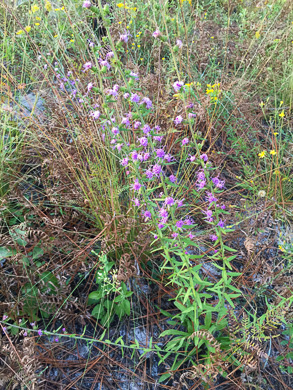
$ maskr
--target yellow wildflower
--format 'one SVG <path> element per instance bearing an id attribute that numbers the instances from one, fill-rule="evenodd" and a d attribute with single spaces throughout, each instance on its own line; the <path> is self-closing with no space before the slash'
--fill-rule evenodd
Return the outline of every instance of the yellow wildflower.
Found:
<path id="1" fill-rule="evenodd" d="M 142 47 L 140 46 L 142 45 L 137 45 L 138 48 Z"/>
<path id="2" fill-rule="evenodd" d="M 260 33 L 258 30 L 255 34 L 256 39 L 259 39 L 260 37 Z"/>
<path id="3" fill-rule="evenodd" d="M 278 132 L 274 132 L 274 134 L 275 136 L 279 134 Z"/>
<path id="4" fill-rule="evenodd" d="M 32 13 L 34 13 L 40 10 L 40 8 L 36 5 L 32 5 L 31 8 Z"/>
<path id="5" fill-rule="evenodd" d="M 36 17 L 36 20 L 39 21 L 42 19 L 40 17 Z"/>
<path id="6" fill-rule="evenodd" d="M 47 0 L 45 4 L 45 8 L 49 13 L 52 9 L 52 4 Z"/>
<path id="7" fill-rule="evenodd" d="M 24 33 L 24 31 L 22 30 L 20 30 L 15 33 L 18 35 L 20 35 Z"/>
<path id="8" fill-rule="evenodd" d="M 56 8 L 55 11 L 60 11 L 60 8 Z"/>
<path id="9" fill-rule="evenodd" d="M 74 39 L 71 39 L 70 42 L 74 42 Z"/>
<path id="10" fill-rule="evenodd" d="M 36 26 L 39 26 L 41 24 L 39 23 L 35 23 Z"/>
<path id="11" fill-rule="evenodd" d="M 27 26 L 23 29 L 28 33 L 31 31 L 31 26 Z"/>
<path id="12" fill-rule="evenodd" d="M 285 115 L 285 114 L 283 109 L 282 111 L 279 115 L 282 119 Z"/>
<path id="13" fill-rule="evenodd" d="M 271 150 L 270 153 L 272 155 L 276 155 L 276 151 L 275 150 Z"/>
<path id="14" fill-rule="evenodd" d="M 119 3 L 118 2 L 117 7 L 121 8 L 124 7 L 124 3 Z"/>
<path id="15" fill-rule="evenodd" d="M 262 151 L 262 152 L 257 155 L 261 158 L 264 158 L 266 154 L 266 151 Z"/>

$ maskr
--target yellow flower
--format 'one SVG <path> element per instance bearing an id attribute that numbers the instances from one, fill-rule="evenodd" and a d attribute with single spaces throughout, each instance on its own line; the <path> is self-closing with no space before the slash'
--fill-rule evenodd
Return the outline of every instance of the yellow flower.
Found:
<path id="1" fill-rule="evenodd" d="M 118 2 L 117 7 L 121 8 L 124 7 L 124 3 L 119 3 Z"/>
<path id="2" fill-rule="evenodd" d="M 261 158 L 264 158 L 266 154 L 266 151 L 262 151 L 262 152 L 257 155 Z"/>
<path id="3" fill-rule="evenodd" d="M 279 134 L 278 132 L 274 132 L 274 134 L 275 136 Z"/>
<path id="4" fill-rule="evenodd" d="M 279 244 L 279 249 L 283 252 L 285 252 L 285 249 L 280 245 Z"/>
<path id="5" fill-rule="evenodd" d="M 70 42 L 74 42 L 74 39 L 71 39 Z"/>
<path id="6" fill-rule="evenodd" d="M 64 5 L 61 9 L 62 10 L 66 9 L 65 8 Z"/>
<path id="7" fill-rule="evenodd" d="M 45 8 L 49 13 L 52 9 L 52 4 L 47 0 L 45 4 Z"/>
<path id="8" fill-rule="evenodd" d="M 36 26 L 39 26 L 41 24 L 39 23 L 35 23 Z"/>
<path id="9" fill-rule="evenodd" d="M 60 8 L 56 8 L 55 11 L 60 11 Z"/>
<path id="10" fill-rule="evenodd" d="M 211 39 L 214 39 L 214 36 L 211 36 Z"/>
<path id="11" fill-rule="evenodd" d="M 31 8 L 32 13 L 34 13 L 40 10 L 40 8 L 36 5 L 32 5 Z"/>
<path id="12" fill-rule="evenodd" d="M 275 150 L 271 150 L 270 153 L 272 155 L 276 155 L 276 151 Z"/>
<path id="13" fill-rule="evenodd" d="M 127 29 L 129 29 L 129 26 L 126 26 Z"/>
<path id="14" fill-rule="evenodd" d="M 261 108 L 262 107 L 264 106 L 264 102 L 262 101 L 260 104 Z"/>
<path id="15" fill-rule="evenodd" d="M 119 21 L 118 24 L 121 24 L 123 22 Z"/>
<path id="16" fill-rule="evenodd" d="M 283 101 L 280 101 L 280 106 L 284 105 L 283 104 Z"/>
<path id="17" fill-rule="evenodd" d="M 141 61 L 143 61 L 143 58 L 140 58 Z"/>
<path id="18" fill-rule="evenodd" d="M 31 26 L 27 26 L 23 29 L 28 33 L 31 31 Z"/>
<path id="19" fill-rule="evenodd" d="M 162 60 L 164 61 L 165 59 L 163 56 Z"/>
<path id="20" fill-rule="evenodd" d="M 55 36 L 54 34 L 54 38 L 58 37 L 57 33 Z"/>
<path id="21" fill-rule="evenodd" d="M 142 47 L 140 46 L 142 45 L 137 45 L 138 48 Z"/>
<path id="22" fill-rule="evenodd" d="M 24 31 L 22 30 L 20 30 L 15 33 L 18 35 L 20 35 L 24 33 Z"/>
<path id="23" fill-rule="evenodd" d="M 284 110 L 278 115 L 282 118 L 285 116 Z"/>
<path id="24" fill-rule="evenodd" d="M 259 39 L 260 37 L 260 33 L 258 30 L 255 34 L 256 39 Z"/>
<path id="25" fill-rule="evenodd" d="M 36 20 L 39 21 L 42 19 L 40 17 L 36 17 Z"/>

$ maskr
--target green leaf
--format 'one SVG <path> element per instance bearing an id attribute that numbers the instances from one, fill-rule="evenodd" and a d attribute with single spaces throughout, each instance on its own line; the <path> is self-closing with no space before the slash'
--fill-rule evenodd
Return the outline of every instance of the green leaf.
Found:
<path id="1" fill-rule="evenodd" d="M 33 250 L 32 255 L 33 260 L 35 260 L 42 256 L 44 253 L 43 249 L 39 247 L 35 247 Z"/>
<path id="2" fill-rule="evenodd" d="M 100 319 L 104 317 L 106 313 L 105 312 L 103 305 L 99 304 L 97 304 L 92 311 L 92 315 L 97 319 Z"/>
<path id="3" fill-rule="evenodd" d="M 90 293 L 88 298 L 90 298 L 88 299 L 94 302 L 101 299 L 103 295 L 103 292 L 101 291 L 94 291 Z"/>
<path id="4" fill-rule="evenodd" d="M 122 304 L 124 309 L 124 311 L 129 317 L 130 313 L 130 302 L 128 300 L 124 300 Z"/>
<path id="5" fill-rule="evenodd" d="M 238 251 L 225 245 L 222 246 L 228 251 L 232 252 L 236 252 Z"/>
<path id="6" fill-rule="evenodd" d="M 1 260 L 8 257 L 12 256 L 14 254 L 12 250 L 4 247 L 1 247 L 0 250 L 0 260 Z"/>
<path id="7" fill-rule="evenodd" d="M 174 335 L 189 336 L 190 334 L 186 332 L 181 331 L 173 329 L 168 329 L 161 333 L 160 337 L 163 337 L 169 335 Z"/>
<path id="8" fill-rule="evenodd" d="M 169 378 L 170 378 L 171 374 L 169 373 L 165 374 L 163 374 L 159 379 L 159 383 L 163 382 L 164 381 Z"/>

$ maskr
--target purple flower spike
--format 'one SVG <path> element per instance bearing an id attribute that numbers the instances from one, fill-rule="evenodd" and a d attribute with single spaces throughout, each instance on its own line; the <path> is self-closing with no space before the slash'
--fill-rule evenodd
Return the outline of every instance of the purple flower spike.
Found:
<path id="1" fill-rule="evenodd" d="M 147 124 L 144 125 L 142 131 L 143 129 L 143 133 L 148 135 L 151 130 L 150 126 Z"/>
<path id="2" fill-rule="evenodd" d="M 139 76 L 135 73 L 132 71 L 130 72 L 130 76 L 135 78 L 135 80 L 138 80 L 139 78 Z"/>
<path id="3" fill-rule="evenodd" d="M 126 158 L 122 159 L 121 164 L 122 166 L 126 167 L 128 164 L 129 160 L 126 156 Z"/>
<path id="4" fill-rule="evenodd" d="M 165 209 L 163 208 L 162 207 L 159 211 L 160 216 L 166 220 L 168 219 L 168 211 Z"/>
<path id="5" fill-rule="evenodd" d="M 95 111 L 91 113 L 90 116 L 92 116 L 94 120 L 98 119 L 100 116 L 100 111 Z"/>
<path id="6" fill-rule="evenodd" d="M 157 28 L 156 31 L 154 31 L 152 35 L 153 35 L 154 38 L 156 38 L 160 36 L 161 34 L 161 33 Z"/>
<path id="7" fill-rule="evenodd" d="M 148 179 L 152 179 L 153 177 L 153 172 L 149 170 L 148 169 L 145 173 L 145 174 Z"/>
<path id="8" fill-rule="evenodd" d="M 182 221 L 177 221 L 176 224 L 177 229 L 178 228 L 182 228 L 184 224 L 184 222 Z"/>
<path id="9" fill-rule="evenodd" d="M 184 118 L 180 115 L 176 117 L 174 121 L 174 122 L 176 126 L 182 123 L 183 119 Z"/>
<path id="10" fill-rule="evenodd" d="M 83 65 L 84 71 L 86 71 L 92 68 L 92 63 L 91 62 L 87 62 Z"/>
<path id="11" fill-rule="evenodd" d="M 129 34 L 126 32 L 125 34 L 121 34 L 120 36 L 120 40 L 126 43 L 127 43 L 129 38 Z"/>
<path id="12" fill-rule="evenodd" d="M 183 47 L 183 42 L 179 39 L 177 39 L 176 44 L 180 49 Z"/>
<path id="13" fill-rule="evenodd" d="M 85 8 L 90 8 L 91 6 L 91 2 L 89 0 L 85 0 L 83 3 L 82 7 Z"/>
<path id="14" fill-rule="evenodd" d="M 137 103 L 141 100 L 140 99 L 139 95 L 135 93 L 136 94 L 132 94 L 131 96 L 131 99 L 129 99 L 133 102 Z"/>
<path id="15" fill-rule="evenodd" d="M 140 145 L 146 147 L 148 144 L 148 139 L 146 137 L 142 137 L 140 138 L 139 139 Z"/>
<path id="16" fill-rule="evenodd" d="M 170 175 L 172 176 L 169 176 L 169 180 L 173 183 L 175 183 L 177 179 L 176 178 L 174 175 Z"/>
<path id="17" fill-rule="evenodd" d="M 218 236 L 213 234 L 214 235 L 210 235 L 211 242 L 212 241 L 217 241 L 218 240 Z"/>
<path id="18" fill-rule="evenodd" d="M 225 225 L 223 221 L 221 219 L 217 225 L 218 226 L 222 228 L 224 228 Z"/>
<path id="19" fill-rule="evenodd" d="M 145 104 L 147 109 L 150 109 L 152 106 L 152 102 L 148 97 L 144 97 L 141 102 L 140 104 Z"/>
<path id="20" fill-rule="evenodd" d="M 140 121 L 136 121 L 134 124 L 134 129 L 138 129 L 140 127 L 141 123 Z"/>
<path id="21" fill-rule="evenodd" d="M 59 338 L 57 336 L 54 340 L 55 342 L 59 342 Z"/>
<path id="22" fill-rule="evenodd" d="M 167 197 L 165 200 L 165 204 L 171 206 L 175 204 L 175 200 L 171 197 Z"/>
<path id="23" fill-rule="evenodd" d="M 146 210 L 143 215 L 144 215 L 145 219 L 146 220 L 150 218 L 151 218 L 151 212 L 147 210 Z"/>
<path id="24" fill-rule="evenodd" d="M 154 175 L 159 176 L 162 170 L 162 168 L 159 164 L 155 164 L 153 167 L 152 171 Z"/>
<path id="25" fill-rule="evenodd" d="M 208 157 L 207 154 L 203 154 L 199 157 L 203 160 L 205 161 L 203 162 L 207 162 L 208 161 Z"/>
<path id="26" fill-rule="evenodd" d="M 133 199 L 133 201 L 135 205 L 135 206 L 139 207 L 140 206 L 140 202 L 138 198 L 134 198 L 136 199 Z"/>
<path id="27" fill-rule="evenodd" d="M 175 91 L 175 92 L 179 92 L 182 87 L 184 86 L 184 82 L 182 82 L 176 81 L 173 85 L 173 87 Z"/>
<path id="28" fill-rule="evenodd" d="M 165 153 L 163 149 L 157 149 L 156 152 L 158 158 L 162 158 L 162 160 L 165 156 Z"/>
<path id="29" fill-rule="evenodd" d="M 188 144 L 189 143 L 189 139 L 188 138 L 184 138 L 182 141 L 182 146 Z"/>
<path id="30" fill-rule="evenodd" d="M 139 191 L 142 186 L 139 182 L 138 179 L 136 179 L 132 186 L 132 189 L 136 191 Z"/>
<path id="31" fill-rule="evenodd" d="M 41 336 L 42 336 L 43 333 L 42 330 L 39 329 L 38 331 L 38 335 Z"/>

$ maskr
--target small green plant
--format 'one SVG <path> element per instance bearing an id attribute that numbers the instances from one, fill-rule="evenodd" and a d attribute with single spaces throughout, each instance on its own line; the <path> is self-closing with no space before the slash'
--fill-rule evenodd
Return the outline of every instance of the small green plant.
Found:
<path id="1" fill-rule="evenodd" d="M 88 303 L 90 305 L 94 303 L 96 304 L 92 311 L 92 315 L 100 322 L 102 326 L 110 326 L 115 314 L 119 317 L 119 321 L 126 315 L 130 316 L 130 303 L 129 298 L 132 296 L 133 292 L 128 290 L 126 284 L 118 280 L 117 277 L 118 271 L 113 268 L 116 263 L 107 261 L 107 256 L 102 254 L 99 258 L 100 266 L 96 274 L 96 282 L 98 286 L 97 291 L 94 291 L 89 294 Z"/>

